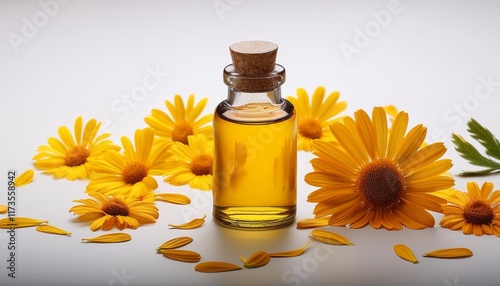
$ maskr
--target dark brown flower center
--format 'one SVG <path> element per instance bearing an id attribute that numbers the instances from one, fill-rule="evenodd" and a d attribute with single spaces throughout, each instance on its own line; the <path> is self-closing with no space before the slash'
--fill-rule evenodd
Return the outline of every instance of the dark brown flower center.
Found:
<path id="1" fill-rule="evenodd" d="M 362 200 L 369 208 L 382 210 L 394 207 L 400 202 L 405 190 L 405 182 L 404 177 L 400 170 L 389 160 L 377 160 L 369 163 L 362 167 L 358 174 L 356 182 L 356 188 L 359 192 Z"/>
<path id="2" fill-rule="evenodd" d="M 468 203 L 464 208 L 464 216 L 466 220 L 470 223 L 475 224 L 484 224 L 488 225 L 492 223 L 494 219 L 494 213 L 492 208 L 490 204 L 482 200 L 475 200 Z"/>
<path id="3" fill-rule="evenodd" d="M 126 203 L 121 200 L 121 199 L 116 198 L 112 197 L 114 198 L 109 198 L 103 205 L 101 209 L 107 214 L 109 215 L 116 216 L 127 216 L 129 213 L 129 209 Z"/>
<path id="4" fill-rule="evenodd" d="M 207 175 L 212 175 L 212 170 L 213 160 L 211 155 L 205 154 L 199 154 L 194 157 L 194 158 L 191 163 L 190 168 L 192 173 L 198 176 Z"/>
<path id="5" fill-rule="evenodd" d="M 122 173 L 123 179 L 125 183 L 130 184 L 134 184 L 142 181 L 148 174 L 148 169 L 146 165 L 144 163 L 140 162 L 135 162 L 127 164 Z"/>
<path id="6" fill-rule="evenodd" d="M 74 148 L 68 151 L 65 157 L 65 162 L 66 166 L 73 167 L 79 166 L 85 164 L 87 161 L 88 156 L 90 155 L 90 151 L 83 147 L 79 146 L 75 146 Z"/>
<path id="7" fill-rule="evenodd" d="M 300 121 L 298 125 L 298 132 L 304 137 L 306 137 L 312 139 L 317 139 L 321 138 L 322 134 L 322 127 L 318 120 L 311 118 L 305 118 Z"/>
<path id="8" fill-rule="evenodd" d="M 175 125 L 172 132 L 172 140 L 175 141 L 181 142 L 187 145 L 188 143 L 188 136 L 194 134 L 193 131 L 192 126 L 188 123 L 184 121 L 175 124 Z"/>

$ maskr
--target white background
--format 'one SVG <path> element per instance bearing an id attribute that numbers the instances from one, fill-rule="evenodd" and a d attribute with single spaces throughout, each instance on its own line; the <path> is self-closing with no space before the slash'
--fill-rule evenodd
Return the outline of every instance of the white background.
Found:
<path id="1" fill-rule="evenodd" d="M 71 126 L 78 115 L 105 121 L 105 127 L 117 144 L 120 137 L 147 126 L 143 119 L 154 107 L 165 110 L 164 101 L 179 93 L 185 99 L 193 92 L 197 99 L 209 97 L 208 113 L 226 97 L 226 87 L 222 81 L 222 70 L 230 61 L 228 46 L 239 41 L 256 39 L 273 41 L 279 45 L 278 62 L 287 68 L 287 81 L 282 88 L 284 96 L 293 95 L 299 86 L 311 92 L 321 84 L 330 92 L 337 90 L 348 104 L 347 116 L 360 108 L 370 111 L 373 106 L 392 104 L 410 114 L 410 127 L 420 123 L 428 127 L 427 142 L 444 141 L 449 150 L 445 156 L 454 160 L 453 173 L 475 168 L 459 157 L 450 141 L 451 132 L 456 132 L 468 137 L 465 124 L 472 116 L 496 134 L 500 134 L 498 111 L 500 107 L 500 1 L 251 1 L 247 0 L 165 1 L 12 1 L 0 0 L 0 189 L 0 203 L 7 204 L 7 170 L 14 169 L 21 172 L 31 167 L 37 146 L 46 144 L 48 137 L 56 136 L 59 125 Z M 191 197 L 192 203 L 184 207 L 160 202 L 160 219 L 154 224 L 127 231 L 134 239 L 124 244 L 102 245 L 81 243 L 81 238 L 95 236 L 87 225 L 77 224 L 69 210 L 72 200 L 86 198 L 84 192 L 87 181 L 56 180 L 37 172 L 33 183 L 17 190 L 17 215 L 46 219 L 52 224 L 73 231 L 72 237 L 56 236 L 36 232 L 33 228 L 17 230 L 16 279 L 7 277 L 7 245 L 9 238 L 5 230 L 0 231 L 0 285 L 354 285 L 497 285 L 500 280 L 500 239 L 493 236 L 468 236 L 439 227 L 440 214 L 435 214 L 435 228 L 418 231 L 408 230 L 393 232 L 387 230 L 334 228 L 337 233 L 347 236 L 356 246 L 334 247 L 312 242 L 307 252 L 298 258 L 274 259 L 265 267 L 228 273 L 208 274 L 195 272 L 192 264 L 169 260 L 155 253 L 155 248 L 170 238 L 187 234 L 195 241 L 184 248 L 201 252 L 203 261 L 218 260 L 240 264 L 239 256 L 247 257 L 257 250 L 283 251 L 302 247 L 309 238 L 309 230 L 297 230 L 294 225 L 279 230 L 252 232 L 231 230 L 217 226 L 211 219 L 211 194 L 182 187 L 173 187 L 161 181 L 158 192 L 182 193 Z M 311 154 L 299 152 L 298 220 L 311 217 L 314 205 L 306 202 L 306 197 L 314 188 L 304 183 L 303 176 L 310 171 Z M 424 259 L 420 255 L 435 248 L 470 247 L 475 252 L 472 258 L 452 260 Z M 398 243 L 408 244 L 420 258 L 420 263 L 415 265 L 402 260 L 393 253 L 392 246 Z M 187 231 L 168 229 L 168 223 L 181 223 L 205 214 L 208 219 L 203 228 Z M 490 179 L 500 188 L 500 176 L 475 178 L 479 184 Z M 456 176 L 456 187 L 464 191 L 467 179 Z"/>

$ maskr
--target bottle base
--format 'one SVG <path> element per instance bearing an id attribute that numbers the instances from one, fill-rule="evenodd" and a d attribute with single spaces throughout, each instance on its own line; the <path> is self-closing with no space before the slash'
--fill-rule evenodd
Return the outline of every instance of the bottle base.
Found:
<path id="1" fill-rule="evenodd" d="M 248 207 L 244 206 L 240 207 L 224 207 L 214 206 L 213 213 L 214 221 L 219 224 L 226 227 L 238 229 L 256 230 L 273 229 L 283 227 L 289 225 L 294 221 L 296 212 L 296 205 L 291 206 L 277 207 Z"/>

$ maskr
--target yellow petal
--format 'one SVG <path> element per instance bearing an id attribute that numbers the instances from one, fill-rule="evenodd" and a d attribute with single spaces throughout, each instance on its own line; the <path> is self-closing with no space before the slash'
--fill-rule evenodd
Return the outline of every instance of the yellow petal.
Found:
<path id="1" fill-rule="evenodd" d="M 51 225 L 41 225 L 36 228 L 37 231 L 51 234 L 66 235 L 71 235 L 71 232 L 61 229 Z"/>
<path id="2" fill-rule="evenodd" d="M 214 261 L 209 261 L 211 262 L 202 262 L 196 265 L 195 268 L 196 271 L 203 272 L 211 273 L 216 272 L 222 272 L 227 271 L 240 270 L 243 268 L 242 267 L 231 263 Z"/>
<path id="3" fill-rule="evenodd" d="M 48 223 L 48 220 L 40 220 L 31 218 L 21 217 L 8 217 L 0 219 L 0 228 L 4 229 L 11 228 L 19 228 L 37 226 L 44 223 Z"/>
<path id="4" fill-rule="evenodd" d="M 8 207 L 5 205 L 0 204 L 0 214 L 4 214 L 7 213 Z"/>
<path id="5" fill-rule="evenodd" d="M 91 238 L 82 238 L 82 241 L 85 241 L 95 243 L 116 243 L 125 242 L 131 240 L 131 236 L 129 234 L 125 233 L 109 233 L 111 234 L 106 234 Z"/>
<path id="6" fill-rule="evenodd" d="M 284 252 L 270 253 L 269 256 L 272 257 L 291 257 L 298 256 L 304 253 L 305 249 L 306 249 L 310 242 L 309 240 L 304 247 L 301 248 L 289 251 Z"/>
<path id="7" fill-rule="evenodd" d="M 341 235 L 329 231 L 317 229 L 311 232 L 311 235 L 317 240 L 328 244 L 337 245 L 355 245 L 351 242 L 345 237 Z"/>
<path id="8" fill-rule="evenodd" d="M 28 184 L 32 182 L 34 177 L 34 170 L 30 169 L 28 170 L 27 170 L 20 175 L 14 179 L 14 184 L 16 187 L 20 187 Z"/>
<path id="9" fill-rule="evenodd" d="M 445 258 L 454 258 L 469 257 L 473 255 L 473 253 L 470 249 L 466 248 L 462 248 L 461 247 L 457 248 L 453 248 L 439 249 L 428 252 L 423 255 L 424 257 Z"/>
<path id="10" fill-rule="evenodd" d="M 301 229 L 314 228 L 319 227 L 328 226 L 328 222 L 331 216 L 323 216 L 325 217 L 314 218 L 304 219 L 297 222 L 297 229 Z"/>
<path id="11" fill-rule="evenodd" d="M 200 261 L 201 257 L 202 256 L 198 253 L 193 251 L 186 250 L 168 249 L 161 249 L 157 251 L 162 254 L 164 257 L 175 260 L 185 262 L 196 262 Z"/>
<path id="12" fill-rule="evenodd" d="M 169 224 L 170 227 L 177 229 L 192 229 L 197 228 L 203 225 L 204 224 L 206 215 L 205 215 L 201 218 L 196 218 L 186 223 L 177 225 Z"/>
<path id="13" fill-rule="evenodd" d="M 446 199 L 447 199 L 453 194 L 455 190 L 452 188 L 448 189 L 437 191 L 431 192 L 429 193 L 439 197 Z"/>
<path id="14" fill-rule="evenodd" d="M 403 244 L 394 245 L 394 251 L 399 257 L 415 264 L 419 262 L 418 261 L 412 251 L 409 247 Z"/>
<path id="15" fill-rule="evenodd" d="M 194 240 L 190 237 L 185 236 L 181 237 L 177 237 L 167 241 L 157 248 L 157 250 L 164 249 L 172 249 L 181 247 L 186 245 L 193 241 Z"/>
<path id="16" fill-rule="evenodd" d="M 244 267 L 249 268 L 253 268 L 260 267 L 265 265 L 269 262 L 271 257 L 270 256 L 267 252 L 263 251 L 257 251 L 247 259 L 240 257 L 240 258 L 244 263 Z"/>
<path id="17" fill-rule="evenodd" d="M 191 202 L 190 198 L 182 194 L 176 194 L 165 193 L 161 194 L 155 194 L 155 200 L 160 201 L 170 202 L 171 203 L 183 205 L 189 204 Z"/>

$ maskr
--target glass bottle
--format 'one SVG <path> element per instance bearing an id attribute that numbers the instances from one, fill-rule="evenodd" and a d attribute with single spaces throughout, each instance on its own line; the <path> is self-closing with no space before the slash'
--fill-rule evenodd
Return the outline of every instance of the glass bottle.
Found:
<path id="1" fill-rule="evenodd" d="M 285 81 L 285 69 L 275 62 L 278 46 L 272 43 L 263 41 L 246 41 L 229 46 L 233 63 L 225 67 L 223 72 L 224 82 L 228 87 L 228 97 L 217 106 L 214 116 L 214 158 L 213 173 L 214 177 L 213 196 L 214 204 L 213 215 L 216 222 L 222 225 L 235 228 L 254 229 L 276 228 L 290 224 L 294 219 L 296 211 L 297 135 L 296 113 L 293 105 L 281 96 L 281 86 Z"/>

